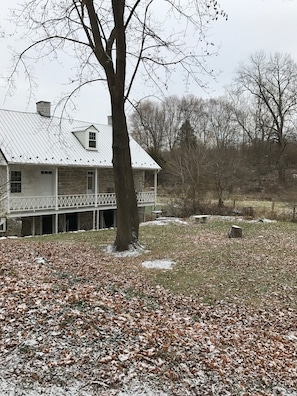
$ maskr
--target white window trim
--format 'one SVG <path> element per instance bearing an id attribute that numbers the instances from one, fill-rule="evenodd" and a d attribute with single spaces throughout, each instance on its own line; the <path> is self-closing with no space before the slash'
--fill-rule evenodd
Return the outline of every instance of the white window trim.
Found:
<path id="1" fill-rule="evenodd" d="M 10 173 L 10 192 L 13 194 L 18 194 L 22 193 L 22 172 L 20 171 L 11 170 Z M 12 180 L 12 173 L 14 172 L 18 172 L 20 175 L 20 180 Z M 13 187 L 12 189 L 13 184 L 14 186 L 18 186 L 20 187 L 16 189 L 20 189 L 20 191 L 13 191 Z"/>
<path id="2" fill-rule="evenodd" d="M 87 133 L 87 146 L 89 150 L 97 150 L 97 132 L 92 130 L 88 130 Z M 89 144 L 92 143 L 93 143 L 94 141 L 94 147 Z M 92 134 L 94 138 L 91 138 L 91 134 Z"/>

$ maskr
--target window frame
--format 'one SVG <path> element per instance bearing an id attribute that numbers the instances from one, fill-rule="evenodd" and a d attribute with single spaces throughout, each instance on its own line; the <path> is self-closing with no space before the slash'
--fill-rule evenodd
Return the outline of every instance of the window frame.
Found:
<path id="1" fill-rule="evenodd" d="M 22 173 L 21 171 L 11 170 L 10 173 L 10 192 L 13 194 L 21 193 L 22 191 Z"/>
<path id="2" fill-rule="evenodd" d="M 90 194 L 94 194 L 95 190 L 95 171 L 93 170 L 88 170 L 87 173 L 87 193 Z M 90 187 L 92 188 L 89 188 Z"/>
<path id="3" fill-rule="evenodd" d="M 88 148 L 92 150 L 96 150 L 97 148 L 97 133 L 94 131 L 88 131 Z"/>

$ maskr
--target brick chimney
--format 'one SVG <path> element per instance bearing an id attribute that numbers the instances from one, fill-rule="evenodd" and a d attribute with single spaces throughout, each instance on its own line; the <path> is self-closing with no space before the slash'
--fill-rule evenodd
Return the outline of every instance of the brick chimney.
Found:
<path id="1" fill-rule="evenodd" d="M 51 117 L 51 102 L 44 101 L 40 101 L 36 103 L 36 109 L 39 114 L 44 117 Z"/>

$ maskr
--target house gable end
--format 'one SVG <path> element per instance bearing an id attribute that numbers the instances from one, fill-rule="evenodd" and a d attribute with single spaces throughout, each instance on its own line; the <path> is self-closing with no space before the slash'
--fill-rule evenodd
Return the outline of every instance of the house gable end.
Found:
<path id="1" fill-rule="evenodd" d="M 0 165 L 7 165 L 7 161 L 4 154 L 2 150 L 0 148 Z"/>

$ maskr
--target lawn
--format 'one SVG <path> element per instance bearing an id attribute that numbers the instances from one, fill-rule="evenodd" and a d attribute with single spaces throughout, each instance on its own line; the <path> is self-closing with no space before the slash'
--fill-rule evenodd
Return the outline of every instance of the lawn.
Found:
<path id="1" fill-rule="evenodd" d="M 1 395 L 153 395 L 297 395 L 297 225 L 293 223 L 271 222 L 251 222 L 232 219 L 211 218 L 205 225 L 191 222 L 148 223 L 140 227 L 140 239 L 145 250 L 136 255 L 112 255 L 105 250 L 114 240 L 114 230 L 76 233 L 34 238 L 0 240 L 0 312 L 1 328 L 0 351 L 0 384 Z M 175 263 L 170 270 L 143 268 L 142 261 L 168 258 Z M 232 223 L 243 228 L 243 238 L 231 239 L 226 236 Z"/>
<path id="2" fill-rule="evenodd" d="M 163 229 L 152 227 L 150 232 L 146 227 L 142 240 L 149 246 L 154 246 L 151 252 L 152 257 L 169 257 L 178 263 L 173 271 L 156 271 L 153 275 L 154 281 L 176 293 L 194 296 L 204 302 L 213 304 L 221 301 L 262 307 L 276 303 L 280 306 L 290 306 L 295 309 L 297 301 L 297 224 L 280 222 L 271 223 L 257 222 L 240 222 L 236 224 L 243 228 L 244 237 L 235 239 L 226 238 L 231 224 L 227 222 L 212 221 L 205 224 L 181 226 L 168 226 Z"/>

